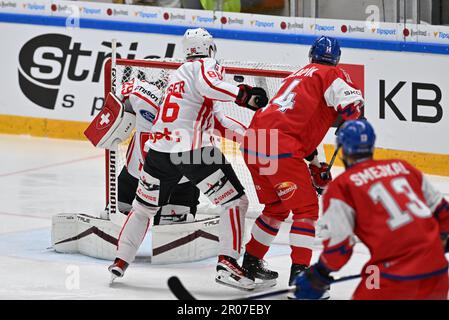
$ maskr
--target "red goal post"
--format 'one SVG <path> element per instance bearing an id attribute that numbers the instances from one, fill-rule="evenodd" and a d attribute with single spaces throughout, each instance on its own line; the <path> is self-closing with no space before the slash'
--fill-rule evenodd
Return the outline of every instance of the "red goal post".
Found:
<path id="1" fill-rule="evenodd" d="M 225 81 L 236 84 L 240 82 L 255 86 L 263 87 L 271 98 L 275 94 L 282 80 L 293 72 L 299 69 L 298 66 L 264 63 L 223 60 L 219 62 L 225 67 L 226 74 Z M 144 77 L 147 81 L 151 79 L 155 80 L 159 77 L 161 72 L 169 73 L 174 71 L 182 64 L 181 60 L 168 59 L 144 60 L 116 59 L 115 69 L 111 58 L 105 62 L 104 75 L 104 90 L 105 98 L 111 90 L 111 82 L 116 83 L 116 87 L 134 77 Z M 261 206 L 258 201 L 250 174 L 243 161 L 237 147 L 232 142 L 221 141 L 220 147 L 227 158 L 231 163 L 245 188 L 250 202 L 249 214 L 253 213 L 254 216 L 260 213 Z M 115 152 L 116 159 L 112 159 L 107 149 L 105 154 L 106 182 L 106 205 L 110 208 L 110 202 L 117 204 L 117 177 L 124 163 L 124 155 L 126 151 L 127 143 L 122 143 Z M 251 119 L 253 111 L 239 107 L 233 103 L 226 103 L 231 116 L 248 126 Z M 200 202 L 199 212 L 206 213 L 217 213 L 218 209 L 202 196 Z M 240 79 L 234 77 L 240 75 Z"/>

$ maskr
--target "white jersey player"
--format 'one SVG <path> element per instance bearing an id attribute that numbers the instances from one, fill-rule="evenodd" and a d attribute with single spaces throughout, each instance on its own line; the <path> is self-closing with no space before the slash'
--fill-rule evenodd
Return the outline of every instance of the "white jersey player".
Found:
<path id="1" fill-rule="evenodd" d="M 129 144 L 126 156 L 126 163 L 118 177 L 118 208 L 120 212 L 128 214 L 131 209 L 137 188 L 140 171 L 142 168 L 146 154 L 145 143 L 151 136 L 151 130 L 154 121 L 159 110 L 160 99 L 162 98 L 163 89 L 167 83 L 167 74 L 162 72 L 159 78 L 156 82 L 148 82 L 142 79 L 134 78 L 122 84 L 118 97 L 125 106 L 125 111 L 132 112 L 136 115 L 135 132 Z M 173 195 L 170 199 L 169 204 L 161 208 L 154 220 L 152 224 L 163 224 L 188 221 L 194 220 L 197 209 L 199 194 L 199 190 L 185 179 L 175 189 Z"/>
<path id="2" fill-rule="evenodd" d="M 248 201 L 243 188 L 231 166 L 226 160 L 218 148 L 211 145 L 208 130 L 214 126 L 213 122 L 217 119 L 217 111 L 214 107 L 214 101 L 230 101 L 253 110 L 266 105 L 268 99 L 264 90 L 244 85 L 235 86 L 223 81 L 224 70 L 214 58 L 216 47 L 211 35 L 204 29 L 188 29 L 184 36 L 183 43 L 187 61 L 171 75 L 161 107 L 152 130 L 152 135 L 147 142 L 149 149 L 141 175 L 132 209 L 122 230 L 119 241 L 116 259 L 109 269 L 113 276 L 121 277 L 129 264 L 133 261 L 150 221 L 156 214 L 160 207 L 166 205 L 180 179 L 184 176 L 215 204 L 222 205 L 224 211 L 220 219 L 220 242 L 216 281 L 228 285 L 252 291 L 256 286 L 254 278 L 238 265 L 237 260 L 241 253 L 245 216 L 248 206 Z"/>

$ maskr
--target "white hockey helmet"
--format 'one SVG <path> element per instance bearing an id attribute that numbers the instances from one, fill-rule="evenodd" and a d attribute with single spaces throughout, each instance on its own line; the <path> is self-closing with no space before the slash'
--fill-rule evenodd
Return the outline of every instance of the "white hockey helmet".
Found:
<path id="1" fill-rule="evenodd" d="M 212 36 L 208 31 L 203 28 L 198 28 L 194 29 L 187 29 L 182 40 L 183 48 L 186 58 L 189 58 L 197 56 L 205 56 L 209 57 L 214 58 L 216 51 L 216 46 L 213 40 Z"/>

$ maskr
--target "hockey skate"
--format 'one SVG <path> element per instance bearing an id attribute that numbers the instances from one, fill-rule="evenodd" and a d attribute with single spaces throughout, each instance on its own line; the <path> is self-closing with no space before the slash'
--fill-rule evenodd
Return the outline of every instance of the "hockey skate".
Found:
<path id="1" fill-rule="evenodd" d="M 122 278 L 129 264 L 123 260 L 118 258 L 116 258 L 113 264 L 108 267 L 108 271 L 111 273 L 111 277 L 110 284 L 112 284 L 116 278 Z"/>
<path id="2" fill-rule="evenodd" d="M 292 264 L 291 269 L 289 281 L 289 286 L 293 285 L 295 278 L 302 272 L 308 268 L 308 266 L 304 265 L 296 264 Z M 330 294 L 328 289 L 321 297 L 320 300 L 327 300 L 330 298 Z M 289 293 L 287 296 L 288 299 L 296 299 L 294 293 Z"/>
<path id="3" fill-rule="evenodd" d="M 255 289 L 256 285 L 254 277 L 249 274 L 248 271 L 238 265 L 237 260 L 228 256 L 220 255 L 218 258 L 218 263 L 216 268 L 217 274 L 215 278 L 216 282 L 224 285 L 243 290 L 250 291 Z"/>
<path id="4" fill-rule="evenodd" d="M 242 267 L 248 271 L 249 275 L 255 278 L 256 286 L 258 289 L 271 287 L 277 285 L 278 272 L 270 270 L 266 268 L 266 262 L 262 259 L 260 259 L 245 252 L 243 260 Z"/>

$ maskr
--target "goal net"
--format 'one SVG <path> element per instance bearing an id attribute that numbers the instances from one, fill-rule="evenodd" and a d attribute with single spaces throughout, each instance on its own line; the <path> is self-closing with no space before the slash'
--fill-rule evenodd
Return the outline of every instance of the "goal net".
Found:
<path id="1" fill-rule="evenodd" d="M 241 83 L 264 88 L 270 98 L 275 94 L 284 78 L 292 72 L 298 70 L 299 66 L 222 60 L 218 62 L 225 67 L 226 72 L 225 81 L 237 85 Z M 143 79 L 149 82 L 155 82 L 162 76 L 167 76 L 175 70 L 182 64 L 182 60 L 137 60 L 117 59 L 115 65 L 109 59 L 105 67 L 105 94 L 121 87 L 121 84 L 135 78 Z M 219 139 L 218 146 L 231 164 L 244 187 L 249 199 L 248 216 L 256 217 L 261 212 L 262 206 L 258 201 L 251 176 L 244 162 L 237 144 L 227 139 Z M 128 143 L 124 142 L 114 151 L 106 151 L 106 203 L 109 208 L 109 212 L 116 210 L 117 198 L 117 177 L 125 163 Z M 217 102 L 225 105 L 225 114 L 248 126 L 255 112 L 238 106 L 232 102 Z M 218 214 L 220 210 L 201 194 L 198 212 L 206 214 Z"/>

